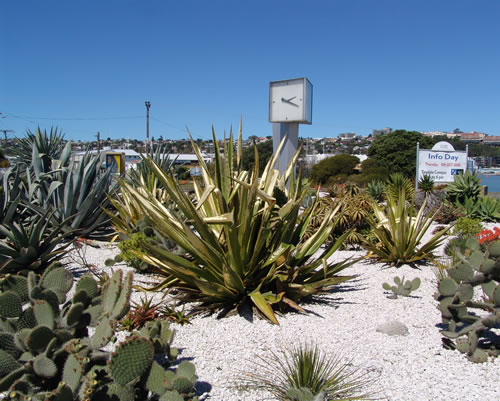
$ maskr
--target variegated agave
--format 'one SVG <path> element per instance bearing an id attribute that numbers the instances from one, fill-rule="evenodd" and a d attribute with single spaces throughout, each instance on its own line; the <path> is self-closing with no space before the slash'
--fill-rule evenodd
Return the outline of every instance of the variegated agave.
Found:
<path id="1" fill-rule="evenodd" d="M 100 169 L 100 161 L 98 156 L 86 153 L 79 162 L 71 159 L 71 142 L 67 142 L 59 158 L 51 161 L 51 171 L 46 171 L 36 146 L 33 150 L 32 162 L 27 174 L 27 198 L 25 202 L 40 213 L 48 210 L 53 212 L 51 219 L 56 225 L 65 222 L 63 231 L 72 232 L 77 235 L 83 237 L 101 238 L 109 235 L 109 218 L 104 209 L 109 205 L 107 196 L 111 183 L 111 177 L 109 168 L 105 173 L 101 174 Z"/>
<path id="2" fill-rule="evenodd" d="M 366 240 L 363 245 L 370 251 L 371 255 L 386 263 L 394 265 L 408 264 L 412 265 L 425 259 L 433 260 L 433 252 L 444 240 L 444 235 L 451 227 L 447 227 L 436 233 L 426 242 L 422 243 L 423 237 L 434 220 L 437 211 L 432 214 L 424 215 L 427 198 L 415 216 L 411 206 L 407 201 L 404 190 L 396 200 L 389 191 L 386 195 L 387 199 L 386 205 L 380 205 L 372 200 L 372 205 L 376 217 L 369 217 L 368 221 L 373 231 L 374 241 Z"/>
<path id="3" fill-rule="evenodd" d="M 315 204 L 302 212 L 301 205 L 309 187 L 303 187 L 301 176 L 294 178 L 293 170 L 298 152 L 283 175 L 275 168 L 277 156 L 272 156 L 260 178 L 258 174 L 258 154 L 255 150 L 255 164 L 252 172 L 241 169 L 241 132 L 240 128 L 236 156 L 233 147 L 233 132 L 224 146 L 224 160 L 214 133 L 215 155 L 215 173 L 211 175 L 197 145 L 192 141 L 202 172 L 202 183 L 194 182 L 194 201 L 184 192 L 172 173 L 165 172 L 150 159 L 145 160 L 180 211 L 181 216 L 164 205 L 143 185 L 137 188 L 125 182 L 121 185 L 122 200 L 114 203 L 121 217 L 115 219 L 122 229 L 130 209 L 126 204 L 132 202 L 137 210 L 150 220 L 156 235 L 175 241 L 185 252 L 182 256 L 153 244 L 146 244 L 146 251 L 137 253 L 138 257 L 161 271 L 165 278 L 157 288 L 175 288 L 182 302 L 198 302 L 196 310 L 222 310 L 226 313 L 248 303 L 273 323 L 278 323 L 274 310 L 290 307 L 303 311 L 297 302 L 307 296 L 318 293 L 350 278 L 337 274 L 354 262 L 349 260 L 333 264 L 327 260 L 342 244 L 344 235 L 316 254 L 327 238 L 334 224 L 335 209 L 329 212 L 316 232 L 305 241 L 304 234 L 315 211 Z M 276 186 L 286 193 L 287 201 L 281 208 L 272 195 Z"/>

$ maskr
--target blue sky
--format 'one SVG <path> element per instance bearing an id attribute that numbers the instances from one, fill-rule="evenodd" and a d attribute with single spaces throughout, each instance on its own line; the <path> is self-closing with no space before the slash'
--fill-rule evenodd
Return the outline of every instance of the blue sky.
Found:
<path id="1" fill-rule="evenodd" d="M 462 129 L 500 136 L 500 1 L 427 1 L 385 0 L 307 1 L 158 1 L 26 1 L 2 1 L 0 19 L 1 50 L 0 75 L 0 114 L 0 129 L 14 129 L 16 136 L 23 136 L 27 128 L 59 126 L 70 139 L 91 140 L 99 130 L 103 138 L 145 138 L 145 100 L 151 101 L 150 136 L 177 139 L 186 138 L 186 125 L 196 138 L 211 138 L 212 124 L 220 137 L 232 127 L 237 129 L 241 116 L 244 135 L 271 136 L 272 129 L 268 119 L 268 86 L 270 81 L 306 76 L 314 86 L 313 124 L 300 126 L 301 137 L 326 137 L 349 131 L 368 136 L 372 129 L 387 127 L 424 131 Z"/>

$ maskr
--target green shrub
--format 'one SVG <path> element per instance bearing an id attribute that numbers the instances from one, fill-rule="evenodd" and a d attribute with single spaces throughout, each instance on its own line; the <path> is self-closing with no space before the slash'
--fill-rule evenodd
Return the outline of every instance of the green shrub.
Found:
<path id="1" fill-rule="evenodd" d="M 358 157 L 346 154 L 341 154 L 322 160 L 314 165 L 311 171 L 311 178 L 315 183 L 325 184 L 331 180 L 332 178 L 341 177 L 343 181 L 354 172 L 354 168 L 359 164 L 359 159 Z"/>
<path id="2" fill-rule="evenodd" d="M 148 241 L 148 237 L 142 232 L 131 233 L 128 239 L 118 242 L 118 248 L 120 249 L 123 260 L 126 264 L 139 270 L 141 265 L 142 261 L 141 259 L 137 257 L 135 252 L 145 252 L 144 244 Z"/>
<path id="3" fill-rule="evenodd" d="M 453 232 L 454 235 L 458 235 L 465 236 L 479 234 L 483 227 L 482 228 L 481 220 L 467 217 L 460 217 L 457 221 L 454 227 Z"/>

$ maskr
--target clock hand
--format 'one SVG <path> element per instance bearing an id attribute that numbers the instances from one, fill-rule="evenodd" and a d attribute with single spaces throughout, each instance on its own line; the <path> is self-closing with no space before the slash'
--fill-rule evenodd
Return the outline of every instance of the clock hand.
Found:
<path id="1" fill-rule="evenodd" d="M 295 96 L 293 97 L 292 97 L 286 100 L 288 102 L 289 102 L 297 97 Z"/>
<path id="2" fill-rule="evenodd" d="M 285 102 L 296 107 L 300 107 L 298 105 L 290 101 L 290 99 L 288 99 L 288 100 L 282 97 L 281 100 L 283 102 Z M 295 98 L 296 97 L 292 97 L 291 99 Z"/>

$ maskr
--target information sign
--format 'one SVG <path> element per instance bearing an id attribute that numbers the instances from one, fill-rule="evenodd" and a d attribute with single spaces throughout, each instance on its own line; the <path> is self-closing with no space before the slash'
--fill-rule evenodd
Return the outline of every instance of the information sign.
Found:
<path id="1" fill-rule="evenodd" d="M 467 151 L 458 151 L 428 150 L 423 150 L 417 149 L 417 180 L 419 181 L 426 175 L 430 177 L 435 183 L 446 183 L 454 181 L 454 176 L 463 173 L 467 170 Z"/>

